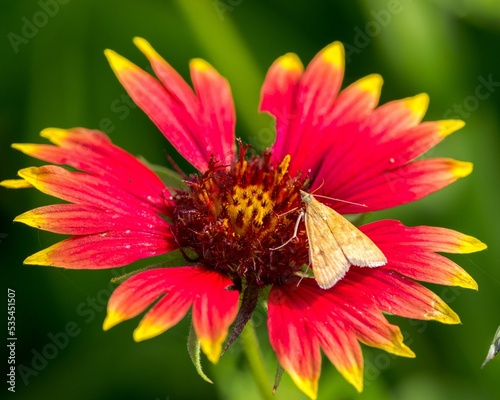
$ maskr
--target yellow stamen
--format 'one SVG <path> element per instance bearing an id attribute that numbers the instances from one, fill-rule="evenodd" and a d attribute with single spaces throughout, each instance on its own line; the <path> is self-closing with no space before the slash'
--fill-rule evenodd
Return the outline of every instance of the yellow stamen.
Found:
<path id="1" fill-rule="evenodd" d="M 273 210 L 274 204 L 268 192 L 262 191 L 262 186 L 258 185 L 251 185 L 244 188 L 237 186 L 234 187 L 234 194 L 231 201 L 228 206 L 228 213 L 231 223 L 238 234 L 244 234 L 252 225 L 258 227 L 262 225 L 264 217 Z"/>

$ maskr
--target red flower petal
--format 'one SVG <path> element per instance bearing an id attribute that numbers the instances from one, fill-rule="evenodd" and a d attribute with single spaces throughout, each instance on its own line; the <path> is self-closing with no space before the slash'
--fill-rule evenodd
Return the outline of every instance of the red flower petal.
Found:
<path id="1" fill-rule="evenodd" d="M 227 335 L 229 326 L 234 320 L 237 313 L 239 292 L 226 289 L 234 283 L 220 274 L 196 267 L 154 269 L 138 273 L 130 278 L 117 288 L 111 297 L 108 306 L 108 314 L 104 323 L 105 330 L 123 321 L 134 317 L 143 311 L 157 299 L 161 297 L 157 304 L 152 307 L 144 317 L 134 333 L 134 340 L 143 340 L 158 335 L 174 325 L 184 317 L 191 305 L 193 306 L 193 324 L 203 351 L 212 362 L 216 362 L 219 358 L 222 350 L 222 343 Z"/>
<path id="2" fill-rule="evenodd" d="M 151 208 L 147 200 L 137 198 L 130 193 L 128 189 L 134 194 L 134 182 L 125 182 L 119 187 L 108 181 L 108 179 L 80 172 L 71 172 L 61 167 L 55 166 L 43 166 L 39 168 L 33 167 L 24 169 L 19 171 L 19 175 L 38 189 L 45 193 L 76 204 L 84 205 L 97 206 L 104 210 L 114 211 L 121 214 L 127 214 L 131 218 L 136 214 L 148 219 L 154 221 L 158 218 L 155 212 Z"/>
<path id="3" fill-rule="evenodd" d="M 284 115 L 276 115 L 278 136 L 273 152 L 278 162 L 287 155 L 291 155 L 291 173 L 298 172 L 295 163 L 302 165 L 303 159 L 313 156 L 302 151 L 302 146 L 310 147 L 311 140 L 316 143 L 320 141 L 325 118 L 330 114 L 336 97 L 341 85 L 344 71 L 344 57 L 342 44 L 338 42 L 334 42 L 319 52 L 309 65 L 303 74 L 300 62 L 294 55 L 287 55 L 278 60 L 270 70 L 263 88 L 261 109 L 273 113 L 284 113 Z M 276 108 L 272 103 L 282 92 L 286 97 L 282 100 L 278 100 Z M 296 104 L 292 104 L 294 95 Z M 315 135 L 312 139 L 310 135 Z"/>
<path id="4" fill-rule="evenodd" d="M 298 284 L 292 283 L 288 286 L 273 287 L 269 295 L 268 320 L 270 342 L 277 355 L 279 362 L 290 375 L 299 388 L 311 398 L 315 398 L 321 363 L 319 347 L 323 348 L 330 359 L 349 382 L 353 384 L 358 390 L 362 390 L 362 377 L 363 365 L 358 340 L 372 346 L 378 347 L 398 355 L 413 357 L 413 352 L 402 343 L 403 338 L 399 328 L 388 323 L 372 298 L 347 284 L 342 280 L 329 290 L 320 289 L 314 279 L 305 278 Z"/>
<path id="5" fill-rule="evenodd" d="M 299 58 L 294 53 L 288 53 L 275 61 L 270 68 L 267 74 L 261 90 L 261 102 L 259 110 L 268 112 L 275 117 L 277 133 L 276 140 L 273 146 L 273 157 L 278 164 L 288 153 L 288 149 L 287 140 L 289 136 L 290 125 L 296 112 L 296 97 L 300 79 L 303 72 L 303 66 Z"/>
<path id="6" fill-rule="evenodd" d="M 111 50 L 106 50 L 106 55 L 116 75 L 129 94 L 158 127 L 176 149 L 194 166 L 201 171 L 205 171 L 213 154 L 223 163 L 234 158 L 234 109 L 228 83 L 207 63 L 195 62 L 192 72 L 198 96 L 192 95 L 182 79 L 154 50 L 145 40 L 136 38 L 135 42 L 148 58 L 165 86 L 137 66 Z M 221 96 L 213 103 L 215 92 Z"/>
<path id="7" fill-rule="evenodd" d="M 105 134 L 99 131 L 76 128 L 68 130 L 50 128 L 42 131 L 41 136 L 47 138 L 58 146 L 29 144 L 14 144 L 13 147 L 29 155 L 50 163 L 65 165 L 103 177 L 111 184 L 126 190 L 137 198 L 147 202 L 158 212 L 165 212 L 165 203 L 169 197 L 169 193 L 160 179 L 151 170 L 129 153 L 114 145 Z"/>
<path id="8" fill-rule="evenodd" d="M 312 190 L 321 186 L 323 193 L 336 198 L 366 204 L 370 210 L 374 210 L 391 207 L 419 199 L 453 182 L 459 177 L 467 176 L 471 169 L 470 163 L 460 163 L 453 160 L 434 159 L 417 162 L 409 162 L 423 154 L 438 143 L 446 136 L 460 128 L 464 125 L 462 121 L 447 121 L 429 122 L 418 125 L 427 107 L 428 101 L 427 94 L 385 104 L 366 116 L 366 118 L 341 125 L 333 124 L 328 128 L 330 132 L 322 147 L 327 157 L 320 157 L 319 170 L 313 169 L 312 175 L 314 179 Z M 339 203 L 334 209 L 343 213 L 359 212 L 359 208 L 345 203 Z"/>
<path id="9" fill-rule="evenodd" d="M 332 174 L 320 181 L 325 183 L 320 192 L 325 194 L 343 200 L 365 205 L 363 212 L 373 211 L 392 207 L 418 200 L 438 190 L 471 173 L 472 169 L 472 163 L 442 158 L 434 158 L 411 162 L 393 170 L 389 169 L 375 176 L 370 176 L 370 179 L 357 179 L 357 185 L 351 181 L 335 179 Z M 360 213 L 360 206 L 336 201 L 333 208 L 341 214 Z M 365 164 L 364 169 L 359 169 L 359 163 L 356 168 L 352 168 L 345 176 L 350 176 L 353 181 L 356 172 L 366 177 L 365 170 L 372 168 Z M 319 186 L 319 179 L 316 179 L 314 186 Z"/>
<path id="10" fill-rule="evenodd" d="M 125 214 L 92 205 L 64 204 L 57 204 L 37 208 L 24 213 L 16 217 L 13 221 L 22 222 L 33 227 L 61 234 L 76 235 L 85 235 L 111 231 L 122 231 L 131 230 L 156 233 L 168 232 L 170 228 L 166 220 L 154 214 L 141 215 L 138 211 L 133 214 L 129 213 Z"/>
<path id="11" fill-rule="evenodd" d="M 293 291 L 297 287 L 279 287 L 273 286 L 270 293 L 268 303 L 268 324 L 270 343 L 278 358 L 281 365 L 290 375 L 295 384 L 312 399 L 316 398 L 321 366 L 321 357 L 319 349 L 319 342 L 307 321 L 309 306 L 315 301 L 314 295 L 305 290 L 299 291 L 303 296 L 298 296 Z"/>
<path id="12" fill-rule="evenodd" d="M 346 380 L 350 383 L 360 392 L 363 390 L 363 357 L 360 345 L 354 334 L 348 329 L 343 321 L 336 321 L 330 318 L 322 321 L 321 319 L 313 321 L 321 346 L 328 358 Z"/>
<path id="13" fill-rule="evenodd" d="M 392 314 L 408 318 L 416 319 L 435 320 L 443 323 L 454 324 L 461 323 L 458 315 L 441 299 L 428 289 L 413 281 L 385 268 L 378 268 L 368 272 L 364 271 L 359 271 L 359 268 L 354 267 L 349 272 L 348 276 L 346 276 L 345 283 L 353 286 L 354 288 L 372 296 L 379 309 Z"/>
<path id="14" fill-rule="evenodd" d="M 383 268 L 391 269 L 408 277 L 422 281 L 445 285 L 458 286 L 477 290 L 477 285 L 471 276 L 452 261 L 435 252 L 458 253 L 469 253 L 485 249 L 486 245 L 475 238 L 449 229 L 423 226 L 415 227 L 406 227 L 398 221 L 390 220 L 383 220 L 360 227 L 360 229 L 372 239 L 384 253 L 390 262 Z"/>
<path id="15" fill-rule="evenodd" d="M 207 145 L 206 152 L 218 155 L 223 165 L 228 165 L 233 161 L 235 152 L 235 112 L 230 87 L 227 81 L 208 63 L 201 59 L 195 59 L 190 62 L 191 77 L 199 102 L 199 113 L 197 117 L 200 121 L 200 127 L 199 134 L 206 137 Z"/>
<path id="16" fill-rule="evenodd" d="M 207 63 L 200 59 L 194 60 L 191 64 L 191 74 L 197 97 L 192 90 L 182 78 L 152 47 L 147 41 L 141 38 L 134 38 L 134 42 L 149 60 L 155 73 L 176 102 L 185 107 L 187 113 L 193 121 L 199 121 L 197 136 L 203 136 L 206 147 L 207 156 L 210 157 L 210 151 L 221 157 L 222 164 L 228 164 L 234 159 L 235 145 L 235 112 L 231 92 L 228 82 L 222 77 Z M 194 140 L 200 140 L 196 136 Z"/>
<path id="17" fill-rule="evenodd" d="M 75 269 L 99 269 L 117 267 L 127 265 L 137 260 L 164 254 L 175 249 L 174 241 L 169 231 L 162 234 L 127 230 L 125 231 L 112 231 L 91 235 L 71 237 L 34 254 L 27 258 L 23 263 L 34 265 L 42 265 Z"/>

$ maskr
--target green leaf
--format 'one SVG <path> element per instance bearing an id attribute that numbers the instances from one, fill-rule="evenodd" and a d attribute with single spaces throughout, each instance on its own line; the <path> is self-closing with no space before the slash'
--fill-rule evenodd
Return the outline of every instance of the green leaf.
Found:
<path id="1" fill-rule="evenodd" d="M 201 361 L 200 354 L 201 348 L 200 343 L 197 337 L 192 324 L 191 325 L 188 340 L 187 346 L 190 357 L 197 372 L 202 379 L 209 383 L 213 383 L 204 373 L 201 365 Z"/>
<path id="2" fill-rule="evenodd" d="M 138 155 L 137 158 L 144 164 L 154 172 L 155 172 L 162 181 L 168 188 L 172 188 L 181 190 L 185 190 L 188 188 L 185 184 L 180 174 L 166 167 L 150 163 L 142 156 Z"/>

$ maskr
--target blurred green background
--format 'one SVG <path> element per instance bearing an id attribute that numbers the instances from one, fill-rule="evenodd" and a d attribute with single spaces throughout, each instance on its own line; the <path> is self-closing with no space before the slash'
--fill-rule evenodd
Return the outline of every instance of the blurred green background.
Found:
<path id="1" fill-rule="evenodd" d="M 497 0 L 310 1 L 263 0 L 175 1 L 13 0 L 1 2 L 0 85 L 0 179 L 12 179 L 20 168 L 41 164 L 9 148 L 11 142 L 42 142 L 37 133 L 47 126 L 104 128 L 115 143 L 156 163 L 165 164 L 165 151 L 172 150 L 143 112 L 123 101 L 123 91 L 103 57 L 103 50 L 110 47 L 145 68 L 146 60 L 132 44 L 132 36 L 143 36 L 187 79 L 188 59 L 202 56 L 230 80 L 238 114 L 237 134 L 261 149 L 273 141 L 269 117 L 256 114 L 260 85 L 271 62 L 285 52 L 296 52 L 306 64 L 326 44 L 339 39 L 348 47 L 345 85 L 369 73 L 381 73 L 385 81 L 381 102 L 427 92 L 432 99 L 425 119 L 462 118 L 468 125 L 427 154 L 475 162 L 474 174 L 419 202 L 380 213 L 374 217 L 400 218 L 405 224 L 446 226 L 477 237 L 489 245 L 488 251 L 454 258 L 479 282 L 479 292 L 433 287 L 461 317 L 462 325 L 454 326 L 392 318 L 401 328 L 417 359 L 402 359 L 365 346 L 365 391 L 360 395 L 324 360 L 318 399 L 451 399 L 497 399 L 500 392 L 500 359 L 479 369 L 500 319 L 499 222 L 500 172 L 500 8 Z M 215 399 L 258 399 L 237 342 L 215 368 L 207 364 L 206 371 L 216 385 L 205 384 L 195 373 L 185 347 L 189 325 L 186 320 L 163 335 L 141 343 L 133 343 L 132 332 L 140 319 L 136 318 L 103 333 L 104 307 L 111 291 L 112 271 L 75 271 L 22 265 L 23 258 L 57 241 L 59 237 L 10 222 L 17 214 L 55 200 L 32 190 L 0 190 L 2 300 L 7 298 L 7 287 L 16 291 L 16 362 L 25 372 L 17 377 L 16 394 L 8 393 L 6 383 L 2 384 L 2 398 L 31 399 Z M 267 343 L 264 314 L 259 312 L 254 319 L 266 356 L 271 381 L 276 363 Z M 304 399 L 285 374 L 276 398 Z"/>

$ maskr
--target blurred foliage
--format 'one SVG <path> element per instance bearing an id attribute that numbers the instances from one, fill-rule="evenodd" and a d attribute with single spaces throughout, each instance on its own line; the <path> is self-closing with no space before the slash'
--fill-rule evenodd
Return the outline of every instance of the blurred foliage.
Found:
<path id="1" fill-rule="evenodd" d="M 458 289 L 434 288 L 462 318 L 462 325 L 452 327 L 433 323 L 392 318 L 401 328 L 417 359 L 395 358 L 379 350 L 366 348 L 365 391 L 359 396 L 325 360 L 318 398 L 353 399 L 442 400 L 496 399 L 499 391 L 500 360 L 495 360 L 480 370 L 492 336 L 500 321 L 499 231 L 500 165 L 499 141 L 500 73 L 500 9 L 496 0 L 407 0 L 309 1 L 220 0 L 181 1 L 13 0 L 1 2 L 0 87 L 0 180 L 14 177 L 19 168 L 39 163 L 9 148 L 11 142 L 41 142 L 37 132 L 46 127 L 90 126 L 106 130 L 117 144 L 155 164 L 165 165 L 165 152 L 176 154 L 141 110 L 123 100 L 124 92 L 105 61 L 103 50 L 110 47 L 145 68 L 146 61 L 132 44 L 132 36 L 144 37 L 187 79 L 189 58 L 207 58 L 231 83 L 238 115 L 237 134 L 260 149 L 273 142 L 271 119 L 257 113 L 261 81 L 274 58 L 293 50 L 306 63 L 325 45 L 337 39 L 346 44 L 348 57 L 345 84 L 370 73 L 381 73 L 385 80 L 382 102 L 427 91 L 432 99 L 426 119 L 463 118 L 468 125 L 428 154 L 473 161 L 476 169 L 471 176 L 419 202 L 380 213 L 374 217 L 398 218 L 408 225 L 427 224 L 452 228 L 478 237 L 490 246 L 486 252 L 454 258 L 479 282 L 479 293 Z M 55 242 L 59 237 L 10 222 L 16 215 L 33 207 L 54 201 L 32 190 L 2 191 L 0 196 L 2 283 L 16 291 L 17 364 L 31 368 L 34 374 L 17 378 L 16 399 L 187 399 L 258 398 L 237 342 L 215 367 L 206 367 L 216 384 L 211 386 L 198 378 L 185 349 L 189 325 L 186 320 L 158 338 L 134 344 L 131 334 L 139 319 L 124 323 L 106 333 L 101 330 L 106 301 L 111 292 L 112 271 L 73 271 L 22 265 L 23 258 Z M 255 316 L 271 379 L 276 362 L 267 342 L 264 314 Z M 285 374 L 276 398 L 302 398 Z M 36 355 L 45 352 L 52 358 L 43 363 Z"/>

